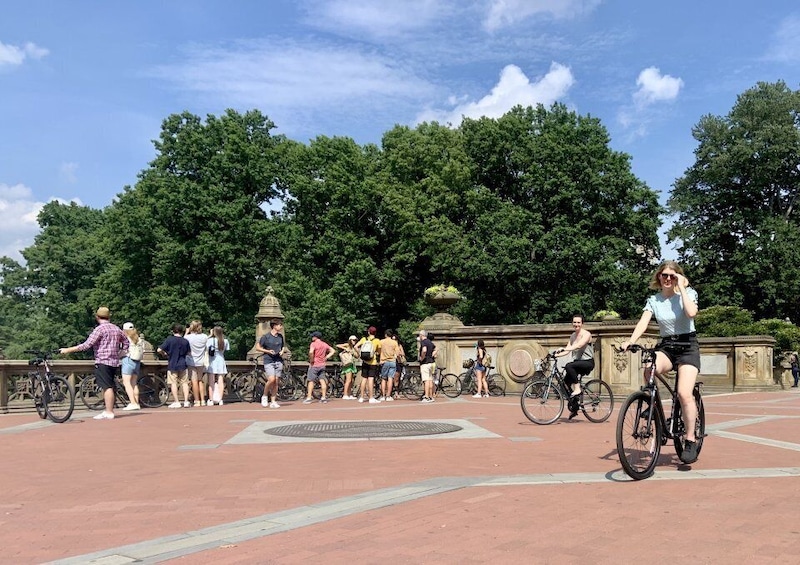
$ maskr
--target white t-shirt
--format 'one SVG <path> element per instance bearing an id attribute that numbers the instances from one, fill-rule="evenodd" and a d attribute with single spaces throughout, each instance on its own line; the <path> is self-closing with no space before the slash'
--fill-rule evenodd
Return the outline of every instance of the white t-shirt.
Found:
<path id="1" fill-rule="evenodd" d="M 202 333 L 191 333 L 184 336 L 190 344 L 190 352 L 187 358 L 187 365 L 197 367 L 205 367 L 206 344 L 208 337 Z"/>

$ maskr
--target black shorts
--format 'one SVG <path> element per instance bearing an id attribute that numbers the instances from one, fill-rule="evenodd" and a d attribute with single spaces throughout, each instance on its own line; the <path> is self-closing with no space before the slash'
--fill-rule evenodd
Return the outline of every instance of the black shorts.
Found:
<path id="1" fill-rule="evenodd" d="M 362 366 L 362 378 L 375 378 L 379 376 L 379 364 L 372 365 L 364 363 Z"/>
<path id="2" fill-rule="evenodd" d="M 119 369 L 120 368 L 97 363 L 95 366 L 95 371 L 94 373 L 97 385 L 105 391 L 106 389 L 113 388 L 116 375 Z"/>
<path id="3" fill-rule="evenodd" d="M 673 370 L 675 370 L 682 365 L 690 365 L 695 367 L 700 371 L 700 361 L 699 344 L 696 338 L 690 338 L 688 342 L 680 343 L 676 343 L 669 340 L 663 340 L 657 345 L 656 350 L 664 353 L 671 362 Z"/>

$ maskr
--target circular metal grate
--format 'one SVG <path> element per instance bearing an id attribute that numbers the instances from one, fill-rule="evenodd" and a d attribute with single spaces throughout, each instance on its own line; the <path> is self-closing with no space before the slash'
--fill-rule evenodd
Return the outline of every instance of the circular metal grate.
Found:
<path id="1" fill-rule="evenodd" d="M 432 422 L 384 421 L 359 421 L 355 422 L 313 422 L 279 426 L 264 430 L 264 433 L 277 436 L 337 439 L 409 437 L 443 434 L 460 431 L 464 428 L 453 424 Z"/>

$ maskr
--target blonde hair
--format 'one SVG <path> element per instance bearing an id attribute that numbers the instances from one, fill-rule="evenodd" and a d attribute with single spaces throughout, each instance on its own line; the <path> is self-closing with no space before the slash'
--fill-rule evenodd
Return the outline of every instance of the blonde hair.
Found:
<path id="1" fill-rule="evenodd" d="M 225 350 L 224 339 L 224 335 L 223 330 L 221 326 L 218 325 L 213 328 L 213 333 L 217 340 L 217 350 L 221 352 Z"/>
<path id="2" fill-rule="evenodd" d="M 124 330 L 125 335 L 126 334 L 133 344 L 138 344 L 139 340 L 139 335 L 137 330 L 135 329 L 127 329 L 129 330 Z"/>
<path id="3" fill-rule="evenodd" d="M 663 262 L 653 274 L 649 283 L 648 288 L 652 290 L 661 290 L 661 284 L 660 275 L 666 268 L 670 268 L 676 272 L 677 274 L 684 275 L 684 272 L 681 266 L 676 262 L 672 260 L 668 260 Z"/>
<path id="4" fill-rule="evenodd" d="M 202 333 L 202 322 L 199 320 L 193 320 L 190 324 L 189 329 L 189 333 Z"/>

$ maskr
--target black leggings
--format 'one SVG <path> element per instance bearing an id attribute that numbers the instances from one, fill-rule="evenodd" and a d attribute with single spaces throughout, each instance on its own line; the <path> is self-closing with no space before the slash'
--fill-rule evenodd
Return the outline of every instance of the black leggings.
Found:
<path id="1" fill-rule="evenodd" d="M 565 364 L 565 373 L 566 371 L 565 383 L 570 386 L 578 382 L 579 380 L 578 375 L 588 375 L 594 368 L 594 362 L 593 358 L 588 360 L 578 360 Z"/>

